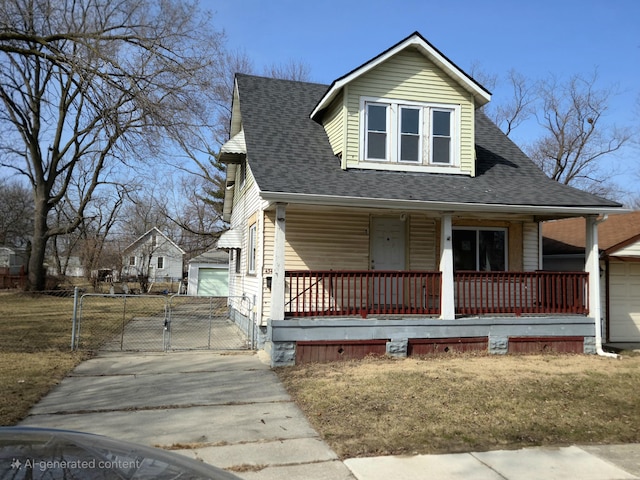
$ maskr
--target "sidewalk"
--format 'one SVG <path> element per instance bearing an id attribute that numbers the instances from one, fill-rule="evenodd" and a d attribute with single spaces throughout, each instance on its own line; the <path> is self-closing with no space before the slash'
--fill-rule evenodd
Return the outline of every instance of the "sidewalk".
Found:
<path id="1" fill-rule="evenodd" d="M 640 444 L 634 445 L 549 448 L 531 448 L 512 451 L 496 451 L 477 453 L 438 455 L 424 455 L 401 457 L 382 457 L 349 459 L 344 462 L 359 480 L 411 480 L 428 478 L 454 480 L 581 480 L 631 480 L 640 478 Z"/>
<path id="2" fill-rule="evenodd" d="M 100 434 L 145 445 L 166 448 L 231 471 L 245 480 L 285 479 L 290 480 L 391 480 L 432 478 L 443 479 L 498 479 L 519 480 L 538 479 L 587 480 L 640 479 L 640 444 L 632 445 L 547 448 L 460 454 L 362 458 L 349 459 L 342 462 L 320 437 L 288 395 L 278 378 L 256 354 L 249 352 L 226 353 L 198 352 L 150 353 L 104 353 L 81 364 L 33 409 L 21 425 L 65 429 Z"/>

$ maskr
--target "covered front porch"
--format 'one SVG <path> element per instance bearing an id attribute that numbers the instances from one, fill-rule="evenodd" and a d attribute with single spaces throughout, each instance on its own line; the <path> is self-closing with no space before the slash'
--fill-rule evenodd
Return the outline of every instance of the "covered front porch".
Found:
<path id="1" fill-rule="evenodd" d="M 389 212 L 377 210 L 356 210 L 350 221 L 337 215 L 347 215 L 349 210 L 331 211 L 332 222 L 342 229 L 339 236 L 325 228 L 322 210 L 308 214 L 303 207 L 275 204 L 272 213 L 267 212 L 265 230 L 265 279 L 262 302 L 266 345 L 275 366 L 316 358 L 304 352 L 326 348 L 335 355 L 376 353 L 405 355 L 441 349 L 456 350 L 478 349 L 495 353 L 522 351 L 532 348 L 595 353 L 600 347 L 600 305 L 596 215 L 587 215 L 587 236 L 590 240 L 584 272 L 549 272 L 540 270 L 539 217 L 518 212 L 509 214 L 454 212 Z M 476 269 L 459 268 L 469 264 L 461 249 L 475 262 Z M 313 254 L 322 238 L 322 254 Z M 403 223 L 386 220 L 398 217 Z M 314 227 L 310 215 L 317 221 Z M 336 252 L 333 257 L 324 252 Z"/>

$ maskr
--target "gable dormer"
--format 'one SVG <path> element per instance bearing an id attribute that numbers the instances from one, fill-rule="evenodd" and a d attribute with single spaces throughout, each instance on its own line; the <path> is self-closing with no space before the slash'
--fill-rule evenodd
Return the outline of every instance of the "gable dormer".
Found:
<path id="1" fill-rule="evenodd" d="M 458 174 L 475 176 L 474 110 L 490 101 L 491 94 L 461 70 L 420 35 L 415 33 L 393 47 L 333 83 L 311 114 L 311 118 L 322 124 L 326 131 L 334 153 L 340 157 L 343 169 L 352 168 Z"/>

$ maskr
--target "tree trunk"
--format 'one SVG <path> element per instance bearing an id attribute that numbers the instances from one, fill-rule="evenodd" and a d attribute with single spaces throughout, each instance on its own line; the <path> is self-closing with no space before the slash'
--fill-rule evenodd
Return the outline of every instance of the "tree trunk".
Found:
<path id="1" fill-rule="evenodd" d="M 42 291 L 46 288 L 46 267 L 44 263 L 46 252 L 46 247 L 48 238 L 47 233 L 48 228 L 47 223 L 47 211 L 43 202 L 36 202 L 36 206 L 34 218 L 34 225 L 33 236 L 31 244 L 31 252 L 28 265 L 27 290 Z"/>

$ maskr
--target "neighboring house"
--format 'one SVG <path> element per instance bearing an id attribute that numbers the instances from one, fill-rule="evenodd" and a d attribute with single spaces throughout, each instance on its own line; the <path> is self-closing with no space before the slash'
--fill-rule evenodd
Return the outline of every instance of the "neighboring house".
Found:
<path id="1" fill-rule="evenodd" d="M 547 276 L 541 269 L 540 220 L 586 216 L 586 232 L 594 232 L 597 215 L 619 211 L 621 205 L 549 180 L 481 111 L 492 95 L 416 32 L 393 47 L 328 85 L 236 75 L 231 124 L 232 138 L 221 148 L 221 161 L 227 164 L 223 217 L 232 227 L 219 238 L 218 247 L 230 250 L 229 298 L 251 298 L 261 335 L 258 345 L 269 353 L 273 365 L 357 357 L 370 353 L 387 353 L 400 356 L 450 350 L 481 349 L 497 353 L 551 349 L 567 351 L 601 352 L 597 295 L 586 296 L 587 289 L 599 288 L 597 258 L 587 260 L 587 271 Z M 236 322 L 249 321 L 236 311 Z"/>
<path id="2" fill-rule="evenodd" d="M 609 215 L 598 227 L 598 244 L 600 256 L 601 280 L 601 299 L 607 340 L 611 342 L 640 342 L 640 210 L 630 213 Z M 585 260 L 585 218 L 569 219 L 543 223 L 544 251 L 544 269 L 557 271 L 576 270 L 583 268 Z"/>
<path id="3" fill-rule="evenodd" d="M 228 296 L 229 264 L 229 256 L 227 252 L 216 250 L 211 250 L 191 259 L 188 263 L 188 278 L 187 295 L 194 295 L 224 297 Z"/>
<path id="4" fill-rule="evenodd" d="M 155 226 L 132 243 L 124 250 L 123 259 L 123 269 L 122 276 L 124 281 L 128 277 L 147 277 L 150 282 L 162 282 L 181 281 L 183 277 L 183 257 L 185 252 Z"/>
<path id="5" fill-rule="evenodd" d="M 4 246 L 0 246 L 0 268 L 5 269 L 7 275 L 18 275 L 26 269 L 27 254 L 24 248 L 17 248 Z"/>
<path id="6" fill-rule="evenodd" d="M 71 256 L 67 258 L 62 258 L 61 261 L 66 263 L 64 270 L 67 277 L 84 277 L 86 272 L 85 268 L 82 264 L 80 257 L 76 256 Z M 50 258 L 48 263 L 47 274 L 57 276 L 61 274 L 55 265 L 54 259 Z"/>

